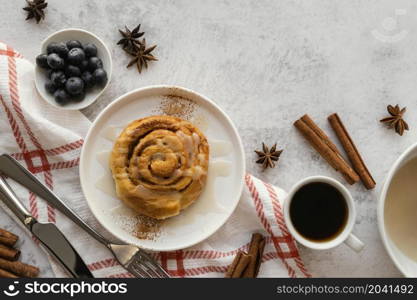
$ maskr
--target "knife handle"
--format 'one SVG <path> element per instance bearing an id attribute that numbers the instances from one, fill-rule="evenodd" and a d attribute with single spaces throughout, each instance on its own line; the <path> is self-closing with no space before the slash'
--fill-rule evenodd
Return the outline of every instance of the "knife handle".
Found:
<path id="1" fill-rule="evenodd" d="M 10 186 L 6 181 L 3 176 L 0 175 L 0 198 L 6 205 L 16 216 L 25 226 L 30 227 L 33 221 L 35 221 L 31 214 L 21 202 Z"/>
<path id="2" fill-rule="evenodd" d="M 12 157 L 6 154 L 2 154 L 0 157 L 0 172 L 13 179 L 43 199 L 49 204 L 53 206 L 92 236 L 94 238 L 101 243 L 107 246 L 110 242 L 107 240 L 93 229 L 86 223 L 70 208 L 49 189 L 43 184 L 31 173 Z"/>

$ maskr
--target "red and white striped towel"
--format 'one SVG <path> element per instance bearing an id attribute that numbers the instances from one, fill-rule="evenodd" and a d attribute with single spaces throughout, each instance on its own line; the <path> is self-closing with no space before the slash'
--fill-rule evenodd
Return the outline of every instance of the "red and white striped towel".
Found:
<path id="1" fill-rule="evenodd" d="M 92 226 L 102 231 L 89 210 L 81 192 L 78 176 L 79 155 L 83 140 L 90 123 L 80 112 L 58 110 L 41 100 L 34 87 L 34 66 L 7 45 L 0 43 L 0 152 L 11 154 L 22 163 L 44 183 L 53 190 L 73 208 Z M 227 223 L 217 232 L 205 241 L 193 247 L 173 252 L 155 253 L 154 255 L 173 277 L 222 277 L 238 250 L 247 249 L 250 237 L 253 232 L 260 232 L 268 236 L 259 277 L 310 277 L 301 260 L 294 240 L 287 230 L 282 215 L 282 200 L 285 195 L 284 191 L 261 181 L 249 174 L 245 178 L 245 188 L 238 207 Z M 96 277 L 130 277 L 129 273 L 119 266 L 109 252 L 56 210 L 30 192 L 16 185 L 12 186 L 34 216 L 40 220 L 56 223 L 80 254 Z M 57 276 L 61 277 L 65 276 L 62 270 L 51 258 L 51 264 Z"/>

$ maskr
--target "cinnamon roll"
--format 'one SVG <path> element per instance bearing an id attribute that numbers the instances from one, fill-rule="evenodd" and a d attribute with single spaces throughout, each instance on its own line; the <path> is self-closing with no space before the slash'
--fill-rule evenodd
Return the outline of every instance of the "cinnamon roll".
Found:
<path id="1" fill-rule="evenodd" d="M 197 199 L 201 193 L 206 181 L 208 168 L 209 154 L 209 147 L 206 137 L 191 123 L 176 117 L 168 116 L 151 116 L 131 122 L 122 132 L 115 143 L 110 158 L 110 166 L 115 184 L 118 197 L 127 205 L 140 214 L 158 219 L 162 219 L 177 215 Z"/>

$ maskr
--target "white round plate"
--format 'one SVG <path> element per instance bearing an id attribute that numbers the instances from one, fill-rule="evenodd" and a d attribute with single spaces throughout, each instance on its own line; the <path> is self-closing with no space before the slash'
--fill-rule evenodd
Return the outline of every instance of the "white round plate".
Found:
<path id="1" fill-rule="evenodd" d="M 205 240 L 223 225 L 233 212 L 239 201 L 244 183 L 245 165 L 243 146 L 237 131 L 229 117 L 213 102 L 205 97 L 188 89 L 172 86 L 152 86 L 135 90 L 120 97 L 112 103 L 100 114 L 92 125 L 86 137 L 82 150 L 80 164 L 80 174 L 81 186 L 90 208 L 97 219 L 106 229 L 116 237 L 125 242 L 134 244 L 151 251 L 169 251 L 186 248 Z M 174 103 L 169 101 L 178 101 L 193 104 L 186 108 L 189 113 L 189 120 L 202 130 L 208 139 L 210 147 L 210 159 L 207 183 L 201 196 L 191 206 L 184 210 L 177 216 L 164 220 L 154 236 L 150 239 L 139 239 L 132 233 L 137 225 L 137 215 L 123 204 L 116 196 L 114 185 L 108 165 L 108 160 L 113 144 L 111 136 L 116 137 L 127 124 L 134 120 L 148 116 L 164 114 L 164 103 Z"/>
<path id="2" fill-rule="evenodd" d="M 417 277 L 417 262 L 413 260 L 403 253 L 397 246 L 391 238 L 386 227 L 387 225 L 385 221 L 385 203 L 388 191 L 393 178 L 398 170 L 410 160 L 417 157 L 417 144 L 414 144 L 407 149 L 397 160 L 393 165 L 390 170 L 385 180 L 379 200 L 377 212 L 378 220 L 378 225 L 382 240 L 387 251 L 392 260 L 400 271 L 407 277 Z"/>
<path id="3" fill-rule="evenodd" d="M 112 71 L 112 62 L 111 55 L 109 50 L 102 40 L 92 33 L 81 29 L 69 28 L 71 29 L 65 29 L 54 33 L 44 40 L 41 45 L 41 53 L 46 53 L 47 45 L 52 42 L 66 42 L 70 40 L 79 40 L 82 44 L 89 43 L 93 43 L 97 48 L 98 52 L 97 56 L 103 61 L 103 69 L 107 72 L 108 80 L 104 87 L 95 87 L 86 93 L 84 100 L 79 102 L 71 102 L 65 105 L 60 105 L 55 101 L 53 96 L 46 91 L 44 86 L 47 79 L 46 71 L 38 66 L 35 67 L 35 85 L 39 94 L 40 94 L 42 98 L 50 104 L 58 108 L 66 110 L 80 110 L 90 105 L 95 102 L 108 86 L 111 79 Z"/>

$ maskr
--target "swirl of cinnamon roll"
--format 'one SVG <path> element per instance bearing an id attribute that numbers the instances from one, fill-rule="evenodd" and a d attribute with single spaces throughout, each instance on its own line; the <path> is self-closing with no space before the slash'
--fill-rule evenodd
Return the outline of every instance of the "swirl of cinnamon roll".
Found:
<path id="1" fill-rule="evenodd" d="M 127 205 L 141 214 L 158 219 L 162 219 L 177 215 L 197 199 L 201 193 L 206 181 L 208 168 L 209 154 L 209 147 L 206 137 L 191 123 L 176 117 L 166 116 L 151 116 L 131 122 L 122 132 L 114 144 L 110 159 L 110 166 L 115 184 L 118 197 Z"/>

